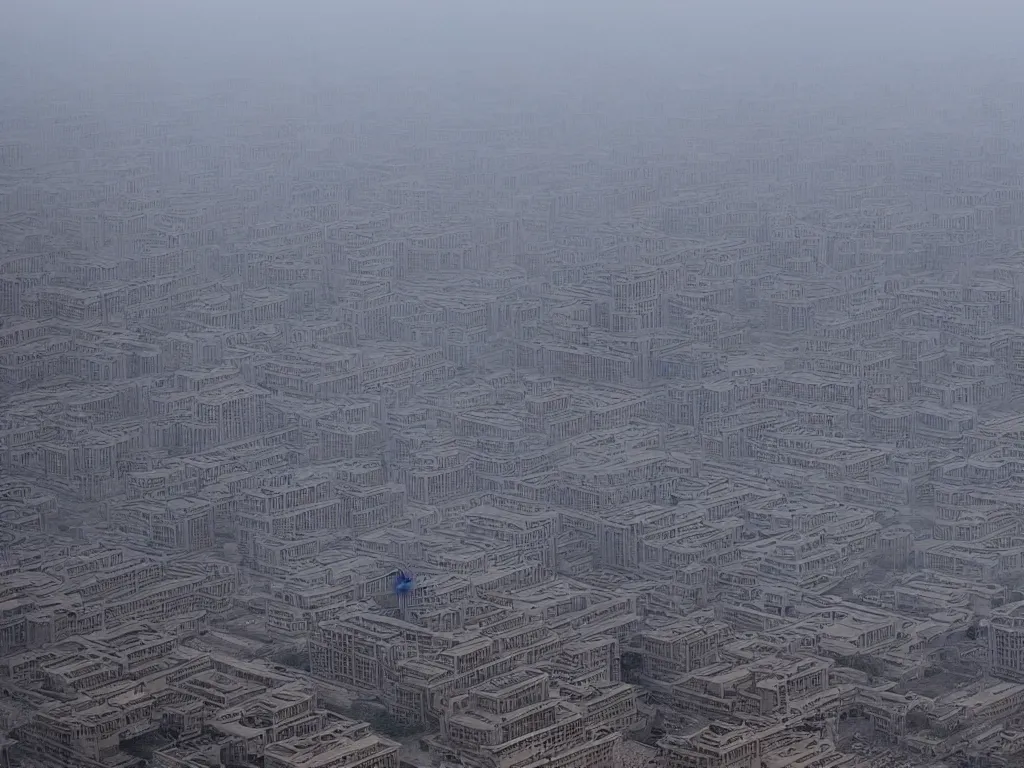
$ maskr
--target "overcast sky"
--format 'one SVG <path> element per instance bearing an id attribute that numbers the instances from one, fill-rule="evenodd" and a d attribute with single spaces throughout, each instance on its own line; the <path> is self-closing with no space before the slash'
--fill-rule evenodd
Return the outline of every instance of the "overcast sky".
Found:
<path id="1" fill-rule="evenodd" d="M 321 78 L 350 84 L 382 73 L 426 84 L 464 75 L 493 87 L 577 83 L 596 88 L 617 80 L 670 82 L 694 77 L 755 82 L 769 72 L 795 82 L 825 77 L 909 80 L 924 85 L 937 62 L 955 63 L 954 72 L 965 78 L 1007 66 L 999 57 L 1015 57 L 1024 23 L 1024 3 L 989 0 L 955 4 L 949 0 L 791 0 L 780 2 L 744 0 L 640 0 L 604 1 L 520 0 L 513 2 L 454 0 L 293 0 L 289 2 L 227 0 L 7 0 L 2 56 L 21 73 L 14 80 L 50 75 L 70 84 L 90 73 L 97 78 L 134 77 L 212 79 L 222 76 Z"/>

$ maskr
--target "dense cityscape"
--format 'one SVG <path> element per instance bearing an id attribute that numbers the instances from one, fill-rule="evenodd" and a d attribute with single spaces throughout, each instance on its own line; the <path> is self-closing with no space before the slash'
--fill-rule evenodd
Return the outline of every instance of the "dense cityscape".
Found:
<path id="1" fill-rule="evenodd" d="M 542 93 L 413 88 L 399 80 L 367 84 L 210 77 L 203 87 L 127 77 L 117 88 L 71 87 L 51 79 L 4 90 L 0 113 L 0 768 L 1015 768 L 1024 759 L 1024 84 L 990 70 L 925 90 L 899 80 L 834 88 L 836 73 L 794 84 L 764 76 L 751 88 L 690 81 Z"/>

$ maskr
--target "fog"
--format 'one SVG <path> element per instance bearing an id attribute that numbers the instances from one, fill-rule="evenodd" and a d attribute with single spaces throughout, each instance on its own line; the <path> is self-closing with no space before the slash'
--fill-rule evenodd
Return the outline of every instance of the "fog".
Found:
<path id="1" fill-rule="evenodd" d="M 411 768 L 722 768 L 752 765 L 833 768 L 1024 765 L 1024 252 L 1024 3 L 986 0 L 742 1 L 381 0 L 7 0 L 0 40 L 0 768 Z"/>
<path id="2" fill-rule="evenodd" d="M 1017 31 L 1024 14 L 1018 3 L 985 1 L 967 4 L 941 0 L 898 3 L 730 2 L 547 3 L 536 0 L 515 3 L 429 2 L 236 2 L 74 2 L 12 0 L 4 33 L 9 52 L 18 51 L 19 64 L 66 78 L 70 86 L 85 70 L 98 76 L 125 75 L 128 66 L 153 74 L 184 74 L 197 81 L 240 73 L 331 79 L 350 84 L 393 75 L 423 83 L 470 77 L 491 88 L 575 84 L 599 91 L 621 87 L 623 78 L 664 86 L 694 76 L 723 78 L 716 86 L 748 84 L 768 75 L 800 84 L 826 77 L 903 82 L 910 78 L 918 88 L 935 86 L 933 67 L 945 65 L 963 69 L 1015 53 Z"/>

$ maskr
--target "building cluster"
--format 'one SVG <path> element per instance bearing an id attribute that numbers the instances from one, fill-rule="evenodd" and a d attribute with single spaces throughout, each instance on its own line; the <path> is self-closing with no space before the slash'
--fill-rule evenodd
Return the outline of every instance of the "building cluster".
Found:
<path id="1" fill-rule="evenodd" d="M 875 116 L 753 97 L 742 121 L 699 89 L 687 94 L 688 119 L 665 108 L 643 125 L 608 126 L 607 154 L 573 149 L 588 117 L 482 116 L 459 123 L 342 121 L 300 89 L 282 96 L 276 118 L 256 114 L 242 93 L 190 98 L 175 107 L 103 105 L 142 116 L 111 124 L 72 99 L 2 125 L 0 167 L 0 765 L 190 768 L 395 768 L 404 765 L 476 768 L 866 768 L 883 760 L 1005 768 L 1024 762 L 1024 322 L 1024 161 L 997 121 L 979 127 L 965 144 L 953 114 L 874 132 Z M 1020 102 L 1000 107 L 1019 126 Z"/>

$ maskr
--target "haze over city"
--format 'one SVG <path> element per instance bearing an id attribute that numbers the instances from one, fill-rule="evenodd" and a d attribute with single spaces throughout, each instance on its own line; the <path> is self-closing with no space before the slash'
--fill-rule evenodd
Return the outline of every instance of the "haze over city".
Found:
<path id="1" fill-rule="evenodd" d="M 1024 8 L 1014 2 L 540 2 L 314 2 L 9 0 L 0 32 L 0 768 L 1016 768 L 1024 764 L 1024 83 L 1019 44 Z"/>

